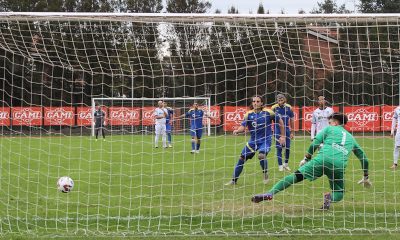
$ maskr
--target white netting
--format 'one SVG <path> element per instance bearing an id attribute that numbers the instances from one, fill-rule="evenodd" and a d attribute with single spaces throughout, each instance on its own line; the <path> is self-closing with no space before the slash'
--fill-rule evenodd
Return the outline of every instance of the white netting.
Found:
<path id="1" fill-rule="evenodd" d="M 384 15 L 273 15 L 95 14 L 0 13 L 0 123 L 2 136 L 0 140 L 0 234 L 69 235 L 185 235 L 326 234 L 399 232 L 398 201 L 398 172 L 390 170 L 394 142 L 388 135 L 394 106 L 399 105 L 400 47 L 399 14 Z M 256 95 L 264 96 L 267 106 L 274 104 L 278 93 L 284 93 L 295 112 L 296 136 L 292 143 L 289 166 L 295 171 L 309 144 L 310 114 L 316 107 L 316 98 L 322 94 L 335 109 L 346 112 L 350 118 L 349 127 L 370 158 L 370 177 L 375 185 L 367 191 L 355 183 L 363 176 L 358 160 L 351 156 L 345 177 L 346 189 L 344 200 L 333 205 L 329 212 L 319 212 L 323 192 L 329 191 L 329 183 L 325 176 L 313 182 L 304 181 L 276 195 L 273 201 L 257 204 L 249 202 L 252 195 L 268 191 L 272 185 L 288 173 L 278 171 L 274 142 L 268 155 L 270 182 L 264 186 L 257 156 L 247 162 L 236 186 L 223 186 L 231 178 L 233 169 L 249 135 L 236 137 L 230 134 L 240 123 L 249 106 L 249 97 Z M 143 124 L 144 118 L 127 120 L 134 109 L 142 117 L 144 108 L 156 106 L 156 99 L 164 99 L 181 114 L 185 113 L 196 98 L 205 100 L 198 104 L 208 106 L 210 128 L 205 125 L 199 154 L 190 154 L 191 141 L 188 119 L 182 118 L 174 128 L 172 149 L 154 149 L 151 124 Z M 111 107 L 126 113 L 117 115 L 130 123 L 110 122 L 106 127 L 107 140 L 97 142 L 91 137 L 93 106 L 95 99 L 110 112 Z M 56 186 L 57 178 L 69 175 L 75 182 L 74 190 L 67 194 L 58 192 Z"/>

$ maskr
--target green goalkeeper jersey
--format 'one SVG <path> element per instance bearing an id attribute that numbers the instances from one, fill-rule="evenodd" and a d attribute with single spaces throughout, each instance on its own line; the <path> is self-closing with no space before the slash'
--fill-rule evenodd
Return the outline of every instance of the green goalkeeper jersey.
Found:
<path id="1" fill-rule="evenodd" d="M 365 153 L 351 134 L 341 126 L 328 126 L 321 131 L 314 139 L 307 152 L 312 155 L 317 148 L 323 143 L 323 145 L 319 152 L 318 156 L 323 158 L 324 161 L 328 161 L 336 167 L 346 168 L 350 152 L 353 151 L 361 163 L 362 168 L 366 174 L 368 171 L 368 161 L 367 157 Z"/>

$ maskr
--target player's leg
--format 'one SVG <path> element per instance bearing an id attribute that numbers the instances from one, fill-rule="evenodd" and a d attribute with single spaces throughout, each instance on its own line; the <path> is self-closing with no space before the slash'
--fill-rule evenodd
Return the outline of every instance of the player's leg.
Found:
<path id="1" fill-rule="evenodd" d="M 155 127 L 155 140 L 154 145 L 155 143 L 155 148 L 158 148 L 158 143 L 159 137 L 161 133 L 161 129 L 159 124 L 156 124 Z"/>
<path id="2" fill-rule="evenodd" d="M 245 163 L 247 160 L 252 158 L 255 154 L 255 144 L 250 142 L 246 144 L 241 153 L 240 157 L 234 169 L 233 175 L 232 178 L 226 185 L 235 185 L 243 169 L 243 167 Z"/>
<path id="3" fill-rule="evenodd" d="M 196 153 L 199 153 L 201 142 L 202 133 L 202 129 L 198 129 L 197 131 L 196 129 L 196 135 L 197 139 L 196 146 Z"/>
<path id="4" fill-rule="evenodd" d="M 161 131 L 162 140 L 163 148 L 167 148 L 166 132 L 166 126 L 164 125 L 160 125 L 161 129 L 160 131 Z"/>
<path id="5" fill-rule="evenodd" d="M 329 210 L 331 202 L 338 202 L 342 200 L 344 195 L 344 170 L 343 168 L 339 168 L 332 165 L 328 165 L 324 167 L 325 176 L 326 175 L 328 177 L 330 186 L 331 192 L 325 193 L 324 196 L 324 202 L 321 208 L 323 210 Z"/>
<path id="6" fill-rule="evenodd" d="M 395 143 L 393 155 L 393 166 L 392 164 L 391 169 L 397 169 L 398 165 L 398 161 L 400 153 L 400 134 L 396 133 L 395 138 Z"/>
<path id="7" fill-rule="evenodd" d="M 277 136 L 275 137 L 276 153 L 278 163 L 279 171 L 283 171 L 282 158 L 282 147 L 278 140 L 279 138 L 279 136 Z"/>
<path id="8" fill-rule="evenodd" d="M 290 150 L 291 141 L 290 137 L 287 137 L 286 136 L 285 151 L 285 161 L 283 167 L 286 171 L 291 171 L 290 167 L 289 169 L 289 164 Z M 290 134 L 288 135 L 290 136 Z"/>
<path id="9" fill-rule="evenodd" d="M 286 176 L 274 185 L 267 193 L 263 194 L 256 195 L 252 197 L 251 201 L 257 203 L 266 200 L 271 200 L 273 199 L 273 195 L 287 188 L 296 183 L 300 182 L 304 180 L 304 176 L 303 175 L 300 171 L 296 171 L 296 172 Z"/>
<path id="10" fill-rule="evenodd" d="M 98 127 L 95 127 L 95 136 L 96 142 L 98 138 L 99 128 Z"/>
<path id="11" fill-rule="evenodd" d="M 250 201 L 257 203 L 266 200 L 272 200 L 273 196 L 281 191 L 298 182 L 303 181 L 303 179 L 307 179 L 311 181 L 315 180 L 323 175 L 323 161 L 317 157 L 307 163 L 299 168 L 296 172 L 285 177 L 273 186 L 267 193 L 263 194 L 255 195 Z"/>
<path id="12" fill-rule="evenodd" d="M 105 131 L 104 127 L 101 127 L 101 133 L 104 140 L 105 140 Z"/>
<path id="13" fill-rule="evenodd" d="M 263 180 L 264 184 L 267 184 L 269 179 L 268 172 L 268 163 L 267 158 L 266 158 L 270 150 L 271 141 L 267 141 L 269 140 L 265 141 L 261 142 L 263 143 L 257 144 L 259 153 L 258 156 L 259 162 L 262 170 L 263 176 Z"/>
<path id="14" fill-rule="evenodd" d="M 168 147 L 172 147 L 172 126 L 169 124 L 167 124 L 166 127 L 167 139 L 168 143 Z"/>
<path id="15" fill-rule="evenodd" d="M 192 129 L 190 130 L 191 138 L 191 153 L 195 153 L 196 151 L 196 145 L 197 141 L 196 130 Z"/>

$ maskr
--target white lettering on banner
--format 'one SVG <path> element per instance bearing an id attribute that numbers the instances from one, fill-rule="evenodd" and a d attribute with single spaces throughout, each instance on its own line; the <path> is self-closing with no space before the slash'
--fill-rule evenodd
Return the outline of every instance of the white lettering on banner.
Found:
<path id="1" fill-rule="evenodd" d="M 0 119 L 8 119 L 9 117 L 9 113 L 7 112 L 0 112 Z"/>
<path id="2" fill-rule="evenodd" d="M 212 118 L 217 118 L 218 116 L 218 112 L 220 112 L 216 110 L 212 110 L 209 112 L 209 116 Z"/>
<path id="3" fill-rule="evenodd" d="M 58 109 L 56 110 L 51 110 L 46 112 L 46 118 L 54 120 L 53 119 L 61 120 L 66 119 L 72 119 L 73 117 L 73 112 L 71 111 L 66 111 L 62 109 Z"/>
<path id="4" fill-rule="evenodd" d="M 150 119 L 154 117 L 154 111 L 144 111 L 143 114 L 143 118 L 146 119 Z"/>
<path id="5" fill-rule="evenodd" d="M 312 121 L 312 115 L 313 115 L 311 111 L 310 113 L 306 113 L 304 117 L 304 120 L 307 121 Z"/>
<path id="6" fill-rule="evenodd" d="M 22 109 L 19 111 L 13 112 L 13 118 L 20 121 L 30 124 L 33 120 L 41 119 L 42 115 L 41 116 L 41 111 L 35 111 L 31 109 L 27 108 L 23 109 Z"/>
<path id="7" fill-rule="evenodd" d="M 79 112 L 78 115 L 79 118 L 82 119 L 92 119 L 91 109 L 88 110 Z"/>
<path id="8" fill-rule="evenodd" d="M 383 120 L 386 121 L 391 121 L 393 117 L 393 111 L 389 112 L 384 112 L 383 115 Z"/>
<path id="9" fill-rule="evenodd" d="M 364 126 L 371 122 L 377 121 L 379 116 L 378 115 L 376 112 L 370 112 L 363 108 L 359 109 L 358 109 L 355 111 L 347 114 L 349 121 L 353 121 L 356 124 L 360 126 Z"/>
<path id="10" fill-rule="evenodd" d="M 112 111 L 110 115 L 111 118 L 113 119 L 117 119 L 123 121 L 128 121 L 132 119 L 138 119 L 138 112 L 134 111 L 126 110 L 122 109 L 117 111 Z"/>
<path id="11" fill-rule="evenodd" d="M 226 120 L 231 121 L 235 121 L 233 122 L 240 123 L 244 118 L 244 116 L 246 112 L 246 110 L 239 109 L 234 112 L 227 112 L 226 115 Z"/>

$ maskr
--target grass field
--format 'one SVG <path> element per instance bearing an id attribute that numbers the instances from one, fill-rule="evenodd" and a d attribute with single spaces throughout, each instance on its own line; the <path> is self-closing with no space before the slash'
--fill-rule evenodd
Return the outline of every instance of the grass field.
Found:
<path id="1" fill-rule="evenodd" d="M 201 154 L 190 155 L 190 136 L 174 136 L 174 147 L 169 149 L 153 149 L 151 136 L 108 136 L 106 141 L 95 142 L 91 137 L 0 137 L 0 236 L 101 236 L 106 237 L 110 236 L 211 235 L 254 235 L 323 234 L 387 234 L 400 232 L 400 173 L 389 170 L 392 160 L 393 140 L 389 138 L 357 138 L 370 159 L 370 177 L 374 184 L 371 189 L 365 189 L 355 183 L 362 177 L 359 161 L 353 155 L 349 161 L 346 177 L 346 191 L 344 201 L 335 204 L 330 211 L 320 211 L 323 193 L 329 190 L 328 180 L 324 177 L 313 182 L 304 181 L 277 195 L 272 202 L 254 204 L 250 202 L 251 195 L 265 192 L 279 179 L 288 173 L 278 172 L 274 147 L 268 156 L 271 180 L 266 186 L 262 182 L 262 176 L 257 158 L 248 161 L 237 186 L 224 186 L 231 176 L 241 150 L 247 139 L 243 136 L 213 136 L 203 138 Z M 295 170 L 309 143 L 309 138 L 297 137 L 293 143 L 290 167 Z M 76 180 L 72 193 L 64 194 L 56 190 L 56 180 L 65 174 Z"/>

